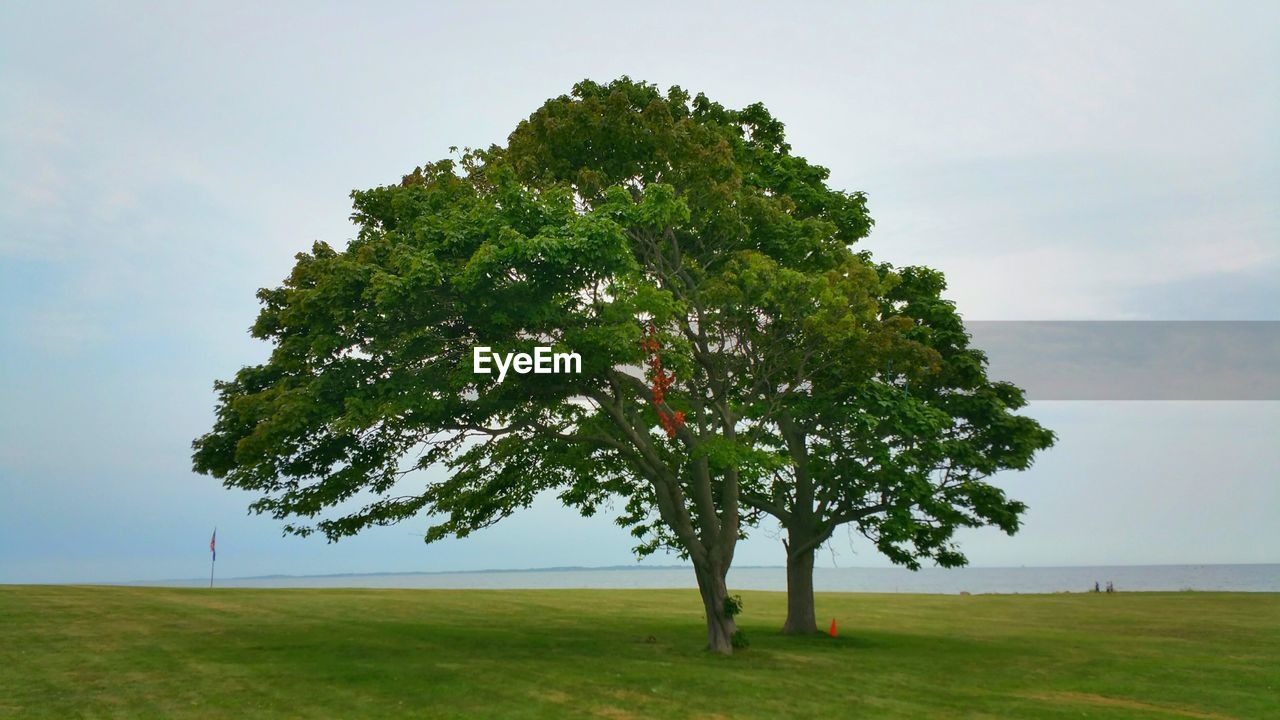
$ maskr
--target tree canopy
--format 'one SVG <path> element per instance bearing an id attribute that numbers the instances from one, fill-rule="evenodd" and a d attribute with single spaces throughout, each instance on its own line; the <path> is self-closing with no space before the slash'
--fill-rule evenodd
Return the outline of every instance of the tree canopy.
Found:
<path id="1" fill-rule="evenodd" d="M 863 535 L 889 560 L 916 570 L 925 558 L 947 568 L 968 562 L 953 538 L 958 529 L 991 525 L 1013 534 L 1026 507 L 987 481 L 995 472 L 1030 468 L 1035 453 L 1051 446 L 1055 436 L 1032 419 L 1014 412 L 1027 404 L 1019 387 L 987 378 L 985 354 L 972 346 L 954 304 L 941 297 L 946 284 L 941 273 L 924 267 L 895 268 L 879 265 L 882 292 L 878 316 L 882 322 L 902 321 L 904 338 L 929 351 L 927 368 L 894 366 L 892 356 L 874 377 L 831 373 L 831 365 L 807 375 L 808 382 L 785 392 L 765 387 L 765 396 L 771 399 L 757 444 L 773 448 L 782 460 L 768 478 L 744 488 L 742 501 L 748 507 L 777 519 L 786 532 L 788 587 L 788 633 L 816 632 L 812 578 L 815 551 L 846 523 Z M 793 349 L 797 344 L 791 336 L 766 334 L 756 342 Z"/>

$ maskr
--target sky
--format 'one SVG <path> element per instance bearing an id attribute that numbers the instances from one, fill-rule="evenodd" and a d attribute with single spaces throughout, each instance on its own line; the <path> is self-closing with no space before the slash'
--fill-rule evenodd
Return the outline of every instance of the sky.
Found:
<path id="1" fill-rule="evenodd" d="M 883 260 L 941 268 L 962 314 L 971 320 L 1280 320 L 1280 3 L 740 3 L 726 4 L 482 3 L 49 3 L 14 0 L 0 5 L 0 582 L 91 582 L 200 577 L 207 569 L 209 532 L 218 526 L 220 576 L 631 565 L 630 537 L 604 517 L 583 519 L 544 497 L 533 508 L 464 540 L 424 545 L 425 518 L 336 543 L 282 536 L 276 520 L 246 514 L 251 497 L 190 471 L 190 442 L 213 423 L 213 382 L 265 357 L 269 347 L 248 337 L 259 288 L 280 284 L 297 254 L 318 239 L 340 246 L 351 237 L 349 191 L 384 184 L 456 147 L 499 144 L 522 118 L 581 79 L 633 78 L 700 91 L 731 107 L 761 101 L 785 124 L 794 152 L 831 169 L 832 186 L 867 192 L 876 228 L 864 245 Z M 985 566 L 1280 562 L 1280 402 L 1067 402 L 1033 402 L 1028 411 L 1060 435 L 1031 470 L 995 480 L 1030 507 L 1018 536 L 978 529 L 961 537 L 972 564 Z M 737 565 L 779 565 L 785 558 L 776 533 L 764 527 L 738 548 Z M 865 543 L 838 536 L 819 558 L 825 566 L 885 565 Z"/>

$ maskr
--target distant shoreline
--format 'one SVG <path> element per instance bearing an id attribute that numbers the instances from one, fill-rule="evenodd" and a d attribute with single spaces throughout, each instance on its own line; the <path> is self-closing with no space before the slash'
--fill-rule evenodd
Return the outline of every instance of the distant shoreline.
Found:
<path id="1" fill-rule="evenodd" d="M 950 569 L 927 567 L 915 572 L 896 566 L 816 568 L 815 581 L 819 590 L 833 591 L 948 592 L 1070 592 L 1087 590 L 1095 582 L 1116 581 L 1119 590 L 1211 590 L 1280 591 L 1280 563 L 1210 563 L 1192 564 L 1080 566 L 975 566 Z M 564 566 L 559 567 L 308 574 L 273 574 L 216 578 L 215 585 L 249 587 L 380 587 L 477 589 L 524 588 L 635 588 L 684 587 L 692 583 L 691 565 L 658 565 Z M 742 589 L 772 590 L 785 588 L 785 567 L 774 565 L 745 565 L 732 568 L 729 581 Z M 208 577 L 148 580 L 48 583 L 61 585 L 92 584 L 127 586 L 191 586 L 208 584 Z"/>

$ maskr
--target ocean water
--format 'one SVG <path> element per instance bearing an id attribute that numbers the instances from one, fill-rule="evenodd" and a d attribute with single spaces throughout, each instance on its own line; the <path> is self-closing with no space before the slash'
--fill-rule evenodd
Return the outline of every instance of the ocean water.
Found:
<path id="1" fill-rule="evenodd" d="M 1113 583 L 1117 591 L 1187 591 L 1280 592 L 1280 564 L 1218 565 L 1187 565 L 1072 567 L 965 568 L 953 569 L 925 568 L 915 572 L 900 568 L 817 568 L 813 579 L 817 591 L 948 594 L 1082 592 L 1092 590 L 1094 583 Z M 562 568 L 538 570 L 512 570 L 306 576 L 280 576 L 217 579 L 216 587 L 284 588 L 531 589 L 574 588 L 626 589 L 639 588 L 693 588 L 697 586 L 690 566 L 638 567 L 612 568 Z M 786 590 L 785 569 L 780 567 L 742 567 L 731 570 L 728 580 L 732 590 Z M 134 584 L 174 586 L 207 586 L 208 579 L 138 583 Z"/>

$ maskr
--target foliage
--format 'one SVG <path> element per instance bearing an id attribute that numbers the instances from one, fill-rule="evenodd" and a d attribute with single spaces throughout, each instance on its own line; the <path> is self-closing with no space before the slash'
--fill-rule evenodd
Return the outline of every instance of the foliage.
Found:
<path id="1" fill-rule="evenodd" d="M 967 562 L 951 539 L 958 528 L 993 525 L 1009 533 L 1016 532 L 1024 506 L 987 481 L 995 472 L 1029 468 L 1036 452 L 1051 446 L 1055 436 L 1032 419 L 1015 413 L 1027 403 L 1019 387 L 987 378 L 985 354 L 972 347 L 955 305 L 941 296 L 946 286 L 941 273 L 926 267 L 877 267 L 885 291 L 879 299 L 879 316 L 886 323 L 901 321 L 904 335 L 921 354 L 915 364 L 890 355 L 872 378 L 839 372 L 839 365 L 817 362 L 805 385 L 772 392 L 767 419 L 778 432 L 761 434 L 759 442 L 787 458 L 769 477 L 744 489 L 744 503 L 778 518 L 789 531 L 789 554 L 810 553 L 844 523 L 851 523 L 891 561 L 916 569 L 925 557 L 946 568 Z M 793 334 L 756 334 L 751 341 L 766 346 L 796 347 Z"/>
<path id="2" fill-rule="evenodd" d="M 773 302 L 772 292 L 758 286 L 772 275 L 786 278 L 779 291 L 814 294 L 814 338 L 844 343 L 846 351 L 874 333 L 875 269 L 846 248 L 870 228 L 863 196 L 826 189 L 826 171 L 789 154 L 780 125 L 758 104 L 736 112 L 674 87 L 665 97 L 651 86 L 624 79 L 606 86 L 585 82 L 548 103 L 517 128 L 505 148 L 493 147 L 423 166 L 395 185 L 353 193 L 358 236 L 341 252 L 318 242 L 298 262 L 283 286 L 259 292 L 263 307 L 252 334 L 275 345 L 270 360 L 219 383 L 216 427 L 194 443 L 194 467 L 261 496 L 252 508 L 287 521 L 290 533 L 322 532 L 331 540 L 426 512 L 445 516 L 427 534 L 429 540 L 484 528 L 551 487 L 590 513 L 613 493 L 633 500 L 623 517 L 652 531 L 648 552 L 664 543 L 700 555 L 709 542 L 729 546 L 739 533 L 734 497 L 739 475 L 763 472 L 751 464 L 771 460 L 733 437 L 743 407 L 735 388 L 749 383 L 754 361 L 730 350 L 715 333 L 723 322 L 751 309 L 736 286 L 741 277 L 762 302 Z M 502 384 L 468 371 L 472 345 L 509 353 L 535 341 L 577 351 L 585 358 L 582 375 L 518 376 Z M 632 369 L 643 365 L 646 325 L 662 348 L 662 368 L 679 380 L 664 381 L 659 402 Z M 405 488 L 400 479 L 442 463 L 450 473 L 443 482 Z M 663 415 L 684 419 L 677 437 L 654 432 Z"/>
<path id="3" fill-rule="evenodd" d="M 733 595 L 725 598 L 724 603 L 724 611 L 725 615 L 732 618 L 738 616 L 741 612 L 743 608 L 743 601 L 740 595 Z"/>

